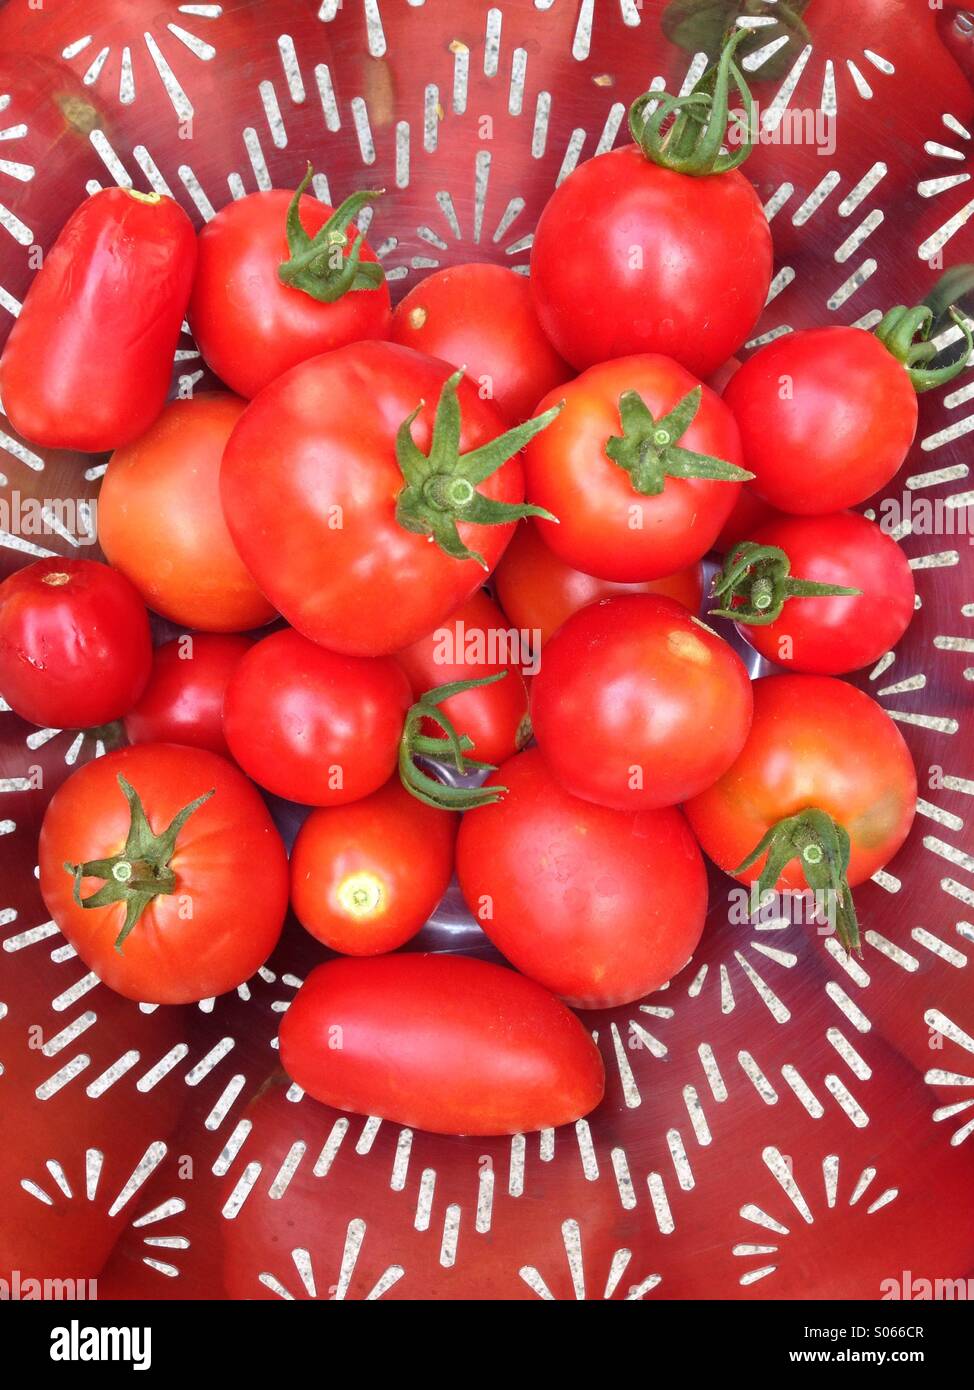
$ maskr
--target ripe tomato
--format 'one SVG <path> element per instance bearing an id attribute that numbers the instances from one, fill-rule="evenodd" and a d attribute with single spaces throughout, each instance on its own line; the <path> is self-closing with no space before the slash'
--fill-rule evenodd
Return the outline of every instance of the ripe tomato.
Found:
<path id="1" fill-rule="evenodd" d="M 83 961 L 111 988 L 131 999 L 158 1004 L 190 1003 L 238 987 L 264 963 L 278 941 L 287 905 L 287 861 L 285 849 L 259 794 L 232 765 L 208 751 L 168 744 L 152 744 L 118 750 L 77 769 L 54 795 L 45 814 L 40 837 L 40 888 L 49 913 Z"/>
<path id="2" fill-rule="evenodd" d="M 539 410 L 554 404 L 556 395 L 566 401 L 560 416 L 525 450 L 526 491 L 531 501 L 554 514 L 560 524 L 540 518 L 535 522 L 545 543 L 567 564 L 602 579 L 628 583 L 661 578 L 691 565 L 709 550 L 736 501 L 740 482 L 751 476 L 742 469 L 740 438 L 733 418 L 718 396 L 670 358 L 646 355 L 599 364 L 542 400 Z"/>
<path id="3" fill-rule="evenodd" d="M 441 899 L 452 877 L 457 815 L 418 802 L 395 776 L 383 787 L 353 804 L 318 808 L 304 822 L 295 841 L 290 860 L 292 908 L 307 930 L 331 949 L 353 956 L 367 956 L 395 950 L 418 932 Z"/>
<path id="4" fill-rule="evenodd" d="M 192 223 L 170 197 L 120 187 L 100 190 L 82 203 L 68 220 L 33 281 L 0 360 L 0 392 L 8 418 L 20 434 L 36 445 L 102 453 L 140 436 L 162 409 L 170 384 L 175 350 L 189 297 L 196 255 Z"/>
<path id="5" fill-rule="evenodd" d="M 875 523 L 851 511 L 820 517 L 782 517 L 757 529 L 746 548 L 730 550 L 725 571 L 730 586 L 723 592 L 720 578 L 714 594 L 724 615 L 732 618 L 742 604 L 746 616 L 738 622 L 738 630 L 761 655 L 791 670 L 836 676 L 872 664 L 899 641 L 914 615 L 915 586 L 907 558 L 897 543 Z M 807 584 L 858 590 L 849 596 L 804 594 Z"/>
<path id="6" fill-rule="evenodd" d="M 286 1072 L 311 1096 L 338 1109 L 373 1115 L 418 1129 L 447 1134 L 512 1134 L 574 1122 L 597 1106 L 605 1090 L 602 1059 L 586 1029 L 570 1011 L 537 984 L 503 967 L 462 956 L 406 953 L 367 960 L 336 959 L 314 969 L 281 1020 L 280 1057 Z"/>
<path id="7" fill-rule="evenodd" d="M 502 555 L 517 519 L 526 514 L 519 450 L 551 417 L 530 421 L 505 435 L 495 406 L 479 398 L 474 385 L 446 365 L 395 344 L 359 343 L 304 363 L 268 388 L 245 412 L 228 442 L 221 472 L 222 505 L 235 543 L 262 590 L 299 632 L 333 650 L 371 656 L 391 653 L 425 636 L 478 588 Z"/>
<path id="8" fill-rule="evenodd" d="M 745 743 L 751 719 L 751 685 L 745 667 L 729 645 L 674 600 L 654 595 L 628 595 L 606 598 L 574 614 L 545 647 L 541 669 L 532 686 L 531 715 L 537 742 L 551 770 L 568 792 L 603 805 L 631 811 L 674 805 L 710 786 L 731 764 Z"/>
<path id="9" fill-rule="evenodd" d="M 299 362 L 358 340 L 388 338 L 391 318 L 389 290 L 374 253 L 350 222 L 372 194 L 354 194 L 337 211 L 304 194 L 311 170 L 297 191 L 275 190 L 254 193 L 227 205 L 199 232 L 198 263 L 189 310 L 189 323 L 204 359 L 219 378 L 240 395 L 249 398 Z"/>
<path id="10" fill-rule="evenodd" d="M 241 658 L 252 646 L 252 640 L 246 636 L 198 634 L 183 634 L 155 649 L 148 683 L 140 699 L 125 717 L 125 732 L 131 744 L 166 742 L 204 748 L 227 758 L 231 757 L 223 732 L 223 702 L 226 685 Z"/>
<path id="11" fill-rule="evenodd" d="M 229 535 L 220 503 L 219 472 L 224 447 L 246 404 L 236 396 L 213 392 L 170 403 L 142 437 L 113 454 L 99 494 L 99 538 L 108 558 L 132 580 L 149 606 L 172 621 L 205 631 L 232 632 L 262 626 L 276 614 L 249 574 Z"/>
<path id="12" fill-rule="evenodd" d="M 732 510 L 714 543 L 713 549 L 720 554 L 725 554 L 734 545 L 739 542 L 749 540 L 758 527 L 782 515 L 752 491 L 750 484 L 745 484 L 740 488 L 737 499 Z"/>
<path id="13" fill-rule="evenodd" d="M 707 905 L 707 876 L 702 856 L 682 815 L 674 808 L 628 812 L 593 805 L 567 793 L 554 778 L 536 748 L 510 759 L 488 780 L 507 786 L 505 800 L 466 813 L 457 842 L 457 871 L 465 901 L 490 939 L 516 967 L 577 1008 L 602 1008 L 628 1003 L 662 986 L 687 963 L 702 933 Z"/>
<path id="14" fill-rule="evenodd" d="M 487 399 L 492 399 L 507 420 L 514 424 L 529 417 L 542 397 L 573 374 L 568 364 L 555 352 L 538 323 L 527 278 L 503 267 L 489 264 L 470 264 L 445 268 L 427 277 L 404 297 L 393 314 L 392 340 L 463 368 Z"/>
<path id="15" fill-rule="evenodd" d="M 138 700 L 150 675 L 152 649 L 148 617 L 140 596 L 126 577 L 101 562 L 54 557 L 37 561 L 11 574 L 0 586 L 0 691 L 14 712 L 31 723 L 59 728 L 85 728 L 106 724 L 124 715 Z"/>

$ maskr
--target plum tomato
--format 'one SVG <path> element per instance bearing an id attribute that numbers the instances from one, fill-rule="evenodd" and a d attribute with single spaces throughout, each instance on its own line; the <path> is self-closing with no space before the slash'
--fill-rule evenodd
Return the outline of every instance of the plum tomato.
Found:
<path id="1" fill-rule="evenodd" d="M 253 644 L 248 636 L 225 634 L 187 633 L 161 645 L 154 650 L 151 674 L 142 696 L 124 718 L 125 731 L 130 744 L 165 742 L 204 748 L 227 758 L 231 757 L 223 732 L 223 704 L 226 685 L 240 660 Z"/>

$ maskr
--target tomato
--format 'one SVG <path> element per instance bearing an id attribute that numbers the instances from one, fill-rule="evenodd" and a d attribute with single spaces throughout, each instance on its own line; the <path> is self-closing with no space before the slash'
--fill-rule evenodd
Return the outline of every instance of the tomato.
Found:
<path id="1" fill-rule="evenodd" d="M 594 805 L 569 794 L 553 777 L 537 748 L 510 759 L 488 780 L 508 788 L 504 800 L 466 813 L 457 842 L 457 872 L 465 900 L 487 935 L 513 965 L 577 1008 L 608 1008 L 630 1002 L 663 985 L 686 964 L 701 937 L 707 906 L 707 878 L 703 859 L 683 816 L 674 807 L 628 812 Z"/>
<path id="2" fill-rule="evenodd" d="M 99 494 L 99 538 L 108 558 L 132 580 L 149 606 L 172 621 L 206 631 L 233 632 L 264 625 L 276 615 L 245 568 L 227 530 L 220 503 L 219 474 L 224 446 L 245 405 L 237 396 L 213 392 L 170 403 L 141 438 L 114 453 Z"/>
<path id="3" fill-rule="evenodd" d="M 517 519 L 532 510 L 523 506 L 523 475 L 517 452 L 551 418 L 545 415 L 506 434 L 495 406 L 480 399 L 474 385 L 442 363 L 396 344 L 359 343 L 302 364 L 269 387 L 243 414 L 228 443 L 221 471 L 222 505 L 237 548 L 264 593 L 299 632 L 333 650 L 366 656 L 386 655 L 420 639 L 472 595 L 500 559 Z"/>
<path id="4" fill-rule="evenodd" d="M 363 957 L 397 949 L 420 930 L 444 894 L 452 875 L 457 815 L 417 802 L 396 777 L 371 795 L 349 805 L 319 808 L 311 813 L 301 827 L 291 853 L 291 900 L 295 913 L 309 932 L 332 950 Z"/>
<path id="5" fill-rule="evenodd" d="M 66 223 L 32 283 L 0 360 L 0 392 L 8 418 L 22 437 L 39 446 L 101 452 L 119 447 L 140 435 L 162 410 L 170 384 L 175 350 L 189 297 L 195 262 L 195 240 L 192 223 L 171 197 L 119 187 L 100 190 L 80 205 Z"/>
<path id="6" fill-rule="evenodd" d="M 628 583 L 661 578 L 692 565 L 709 550 L 735 503 L 741 481 L 751 476 L 743 470 L 739 435 L 733 418 L 718 396 L 670 358 L 646 355 L 599 364 L 540 402 L 539 410 L 554 404 L 555 394 L 566 401 L 560 416 L 525 450 L 526 489 L 530 501 L 558 517 L 558 523 L 540 518 L 535 522 L 544 541 L 566 564 L 602 579 Z"/>
<path id="7" fill-rule="evenodd" d="M 208 751 L 169 744 L 152 744 L 118 750 L 77 769 L 50 800 L 40 834 L 40 888 L 49 913 L 86 965 L 116 992 L 145 1003 L 180 1004 L 215 996 L 244 983 L 265 961 L 278 941 L 287 905 L 287 859 L 284 847 L 261 797 L 234 766 Z"/>
<path id="8" fill-rule="evenodd" d="M 125 714 L 138 700 L 150 675 L 152 652 L 148 615 L 138 593 L 125 576 L 98 561 L 53 557 L 39 560 L 11 574 L 0 586 L 0 691 L 14 712 L 34 724 L 58 728 L 86 728 L 106 724 Z"/>
<path id="9" fill-rule="evenodd" d="M 672 599 L 654 595 L 625 595 L 604 599 L 573 614 L 545 647 L 541 667 L 532 684 L 531 715 L 537 742 L 552 772 L 570 793 L 602 805 L 630 811 L 674 805 L 710 786 L 735 760 L 747 737 L 752 707 L 751 684 L 743 663 L 726 642 Z"/>
<path id="10" fill-rule="evenodd" d="M 389 290 L 373 251 L 349 221 L 374 194 L 353 195 L 337 211 L 304 194 L 311 170 L 297 190 L 259 191 L 227 205 L 199 232 L 198 263 L 189 310 L 189 323 L 204 359 L 220 379 L 241 396 L 250 398 L 294 365 L 357 340 L 388 338 L 391 318 Z"/>
<path id="11" fill-rule="evenodd" d="M 228 758 L 230 754 L 223 732 L 223 703 L 226 684 L 242 657 L 252 646 L 252 640 L 246 636 L 198 634 L 184 634 L 158 647 L 154 653 L 149 681 L 140 699 L 125 717 L 125 731 L 130 744 L 169 742 L 204 748 Z"/>
<path id="12" fill-rule="evenodd" d="M 750 539 L 754 531 L 760 526 L 782 515 L 754 493 L 748 483 L 740 488 L 737 499 L 732 510 L 714 543 L 713 549 L 723 555 L 736 543 Z"/>
<path id="13" fill-rule="evenodd" d="M 898 728 L 881 707 L 859 689 L 827 676 L 781 675 L 754 682 L 754 717 L 750 733 L 738 758 L 717 782 L 687 803 L 684 810 L 703 849 L 723 869 L 746 884 L 759 871 L 761 891 L 795 892 L 807 887 L 832 893 L 829 903 L 844 945 L 857 945 L 858 933 L 849 890 L 887 864 L 905 840 L 914 818 L 917 787 L 913 761 Z M 770 874 L 766 838 L 773 830 L 776 835 Z"/>
<path id="14" fill-rule="evenodd" d="M 556 353 L 538 323 L 527 278 L 503 267 L 489 264 L 466 264 L 437 271 L 411 290 L 397 306 L 392 321 L 392 340 L 460 367 L 477 383 L 481 393 L 495 403 L 506 419 L 514 423 L 529 417 L 542 397 L 573 374 L 568 364 Z"/>
<path id="15" fill-rule="evenodd" d="M 738 622 L 738 630 L 762 656 L 791 670 L 827 675 L 839 675 L 872 664 L 900 640 L 914 614 L 915 586 L 907 558 L 892 537 L 873 522 L 851 511 L 820 517 L 783 517 L 755 530 L 751 543 L 729 552 L 726 573 L 731 586 L 722 593 L 720 580 L 715 594 L 725 617 L 743 611 L 748 615 Z M 805 594 L 808 584 L 852 590 L 849 596 Z"/>
<path id="16" fill-rule="evenodd" d="M 592 1110 L 603 1097 L 604 1071 L 601 1057 L 586 1029 L 570 1011 L 537 984 L 503 967 L 462 956 L 406 953 L 365 960 L 336 959 L 314 969 L 283 1017 L 280 1032 L 281 1062 L 292 1079 L 314 1098 L 342 1110 L 373 1115 L 418 1129 L 447 1134 L 509 1134 L 569 1124 Z"/>

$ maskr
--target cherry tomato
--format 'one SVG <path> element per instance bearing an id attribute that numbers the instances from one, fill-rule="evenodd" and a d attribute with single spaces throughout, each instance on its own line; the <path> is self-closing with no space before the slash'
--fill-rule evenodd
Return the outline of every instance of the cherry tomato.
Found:
<path id="1" fill-rule="evenodd" d="M 482 395 L 493 400 L 506 419 L 514 424 L 529 417 L 542 397 L 573 374 L 568 364 L 555 352 L 538 323 L 527 278 L 503 267 L 489 264 L 467 264 L 436 271 L 411 290 L 397 306 L 392 321 L 392 340 L 460 367 L 477 383 Z"/>
<path id="2" fill-rule="evenodd" d="M 315 968 L 281 1020 L 280 1059 L 291 1078 L 311 1096 L 339 1109 L 367 1114 L 434 1133 L 491 1135 L 531 1131 L 573 1122 L 597 1106 L 605 1090 L 602 1059 L 587 1030 L 568 1009 L 537 984 L 503 967 L 462 956 L 406 953 L 365 960 L 338 959 Z"/>
<path id="3" fill-rule="evenodd" d="M 77 769 L 54 795 L 45 814 L 40 837 L 40 887 L 49 913 L 86 965 L 116 992 L 146 1003 L 179 1004 L 212 997 L 242 984 L 264 963 L 278 940 L 287 904 L 287 860 L 284 847 L 260 796 L 235 767 L 208 751 L 169 744 L 152 744 L 118 750 Z"/>
<path id="4" fill-rule="evenodd" d="M 148 616 L 139 594 L 123 574 L 97 561 L 54 557 L 37 561 L 11 574 L 0 586 L 0 691 L 14 712 L 35 725 L 59 728 L 87 728 L 109 723 L 128 712 L 140 696 L 150 675 L 152 650 Z"/>
<path id="5" fill-rule="evenodd" d="M 295 913 L 311 935 L 335 951 L 363 957 L 397 949 L 420 930 L 444 894 L 452 875 L 457 815 L 418 802 L 395 777 L 377 791 L 350 805 L 319 808 L 308 815 L 299 832 L 291 854 L 291 900 Z"/>
<path id="6" fill-rule="evenodd" d="M 654 595 L 628 595 L 606 598 L 572 615 L 545 648 L 540 671 L 532 685 L 531 715 L 537 742 L 551 770 L 568 792 L 603 805 L 631 811 L 674 805 L 710 786 L 731 764 L 745 743 L 751 719 L 751 685 L 745 667 L 729 645 L 674 600 Z"/>
<path id="7" fill-rule="evenodd" d="M 508 760 L 488 781 L 508 788 L 504 800 L 466 813 L 457 842 L 457 871 L 465 900 L 487 935 L 514 966 L 577 1008 L 604 1008 L 631 1002 L 666 983 L 688 961 L 702 933 L 707 905 L 707 876 L 702 856 L 682 815 L 674 808 L 628 812 L 591 804 L 567 793 L 552 776 L 537 748 Z"/>
<path id="8" fill-rule="evenodd" d="M 262 626 L 276 614 L 246 569 L 229 535 L 220 503 L 219 472 L 224 447 L 246 403 L 228 393 L 202 393 L 194 398 L 171 402 L 141 438 L 114 453 L 104 478 L 99 497 L 99 537 L 108 559 L 132 580 L 149 606 L 172 621 L 205 631 L 232 632 Z"/>
<path id="9" fill-rule="evenodd" d="M 175 351 L 190 292 L 196 255 L 192 223 L 170 197 L 120 187 L 100 190 L 82 203 L 68 220 L 33 281 L 0 360 L 0 392 L 8 418 L 22 436 L 36 445 L 98 453 L 116 448 L 141 435 L 162 409 L 170 384 Z"/>
<path id="10" fill-rule="evenodd" d="M 223 705 L 225 688 L 239 661 L 252 645 L 251 639 L 245 636 L 200 634 L 183 634 L 155 649 L 148 683 L 140 699 L 125 717 L 125 732 L 131 744 L 161 742 L 174 743 L 204 748 L 228 758 L 230 754 L 223 732 Z"/>

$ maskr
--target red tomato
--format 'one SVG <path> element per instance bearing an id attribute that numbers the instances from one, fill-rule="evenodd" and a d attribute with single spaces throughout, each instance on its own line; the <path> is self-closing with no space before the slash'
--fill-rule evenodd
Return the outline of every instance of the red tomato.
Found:
<path id="1" fill-rule="evenodd" d="M 533 307 L 527 278 L 501 266 L 480 263 L 449 267 L 429 276 L 407 294 L 393 313 L 392 340 L 463 368 L 485 397 L 494 401 L 507 420 L 516 423 L 529 417 L 542 397 L 573 374 L 568 364 L 560 358 L 543 333 Z"/>
<path id="2" fill-rule="evenodd" d="M 269 387 L 245 412 L 228 442 L 221 473 L 222 504 L 236 545 L 262 590 L 300 633 L 334 650 L 372 656 L 391 653 L 425 636 L 478 588 L 501 556 L 523 507 L 523 475 L 517 451 L 544 423 L 532 420 L 506 436 L 495 406 L 480 399 L 471 381 L 450 375 L 450 367 L 396 344 L 358 343 L 303 364 Z M 433 450 L 432 463 L 419 452 Z"/>
<path id="3" fill-rule="evenodd" d="M 356 800 L 384 785 L 396 767 L 404 720 L 412 701 L 407 677 L 392 658 L 368 659 L 332 653 L 287 629 L 264 638 L 242 657 L 227 684 L 224 702 L 224 735 L 235 761 L 259 784 L 279 796 L 307 805 L 337 805 Z"/>
<path id="4" fill-rule="evenodd" d="M 181 635 L 155 649 L 149 681 L 139 701 L 125 716 L 125 730 L 130 744 L 168 742 L 204 748 L 228 758 L 230 754 L 223 732 L 223 704 L 225 688 L 239 661 L 253 644 L 246 636 L 198 634 Z"/>
<path id="5" fill-rule="evenodd" d="M 509 1134 L 569 1124 L 592 1110 L 603 1099 L 604 1071 L 601 1057 L 586 1029 L 570 1011 L 534 982 L 499 966 L 459 955 L 400 954 L 365 960 L 334 960 L 314 969 L 281 1020 L 280 1059 L 287 1073 L 311 1096 L 338 1109 L 373 1115 L 415 1128 L 446 1134 Z"/>
<path id="6" fill-rule="evenodd" d="M 554 404 L 556 395 L 567 403 L 559 416 L 524 452 L 527 497 L 557 517 L 559 524 L 540 518 L 535 522 L 546 544 L 569 565 L 603 579 L 628 583 L 668 576 L 693 564 L 709 550 L 735 503 L 744 473 L 739 435 L 733 418 L 718 396 L 670 358 L 646 355 L 596 365 L 542 401 L 539 410 Z"/>
<path id="7" fill-rule="evenodd" d="M 662 986 L 686 964 L 701 937 L 707 906 L 707 876 L 702 856 L 683 817 L 673 807 L 632 813 L 593 805 L 567 793 L 549 772 L 537 748 L 509 760 L 489 779 L 508 788 L 504 800 L 465 814 L 456 846 L 459 882 L 469 908 L 498 949 L 519 969 L 578 1008 L 605 1008 L 628 1003 Z"/>
<path id="8" fill-rule="evenodd" d="M 215 996 L 242 984 L 264 963 L 278 941 L 287 905 L 287 860 L 284 847 L 259 794 L 232 765 L 206 750 L 154 743 L 116 751 L 78 769 L 54 795 L 45 814 L 40 837 L 40 887 L 49 913 L 82 960 L 114 991 L 142 1002 L 177 1005 Z M 67 866 L 79 867 L 78 880 Z"/>
<path id="9" fill-rule="evenodd" d="M 721 554 L 725 554 L 734 544 L 751 539 L 753 533 L 760 526 L 782 515 L 754 493 L 748 483 L 740 488 L 737 499 L 732 510 L 714 543 L 713 549 Z"/>
<path id="10" fill-rule="evenodd" d="M 190 292 L 196 255 L 193 227 L 184 211 L 168 196 L 112 187 L 96 193 L 79 206 L 67 222 L 32 283 L 0 360 L 0 395 L 10 422 L 32 444 L 98 453 L 119 447 L 140 435 L 162 410 L 170 384 L 175 351 Z"/>
<path id="11" fill-rule="evenodd" d="M 219 478 L 223 449 L 246 404 L 236 396 L 215 392 L 169 403 L 145 434 L 112 456 L 99 493 L 99 538 L 109 560 L 132 580 L 149 606 L 172 621 L 206 631 L 233 632 L 261 626 L 276 615 L 246 569 L 229 535 L 220 503 Z"/>
<path id="12" fill-rule="evenodd" d="M 109 723 L 125 714 L 137 702 L 150 675 L 152 650 L 148 617 L 140 596 L 125 576 L 98 561 L 54 557 L 37 561 L 11 574 L 0 586 L 0 691 L 14 712 L 31 723 L 59 728 L 87 728 Z"/>
<path id="13" fill-rule="evenodd" d="M 397 949 L 420 930 L 444 894 L 452 876 L 457 815 L 419 802 L 395 777 L 376 792 L 350 805 L 318 808 L 304 822 L 295 841 L 290 860 L 292 908 L 308 932 L 331 949 L 353 956 L 367 956 Z"/>
<path id="14" fill-rule="evenodd" d="M 747 737 L 752 711 L 751 684 L 744 665 L 728 644 L 674 600 L 650 594 L 606 598 L 574 614 L 545 647 L 540 671 L 533 681 L 531 711 L 536 740 L 552 772 L 569 792 L 602 805 L 633 811 L 673 805 L 709 787 L 735 760 Z"/>
<path id="15" fill-rule="evenodd" d="M 298 194 L 284 189 L 253 193 L 224 207 L 198 234 L 198 264 L 189 311 L 190 325 L 203 357 L 218 377 L 239 395 L 250 398 L 290 368 L 310 358 L 358 340 L 387 338 L 391 319 L 389 291 L 372 250 L 347 219 L 338 229 L 351 243 L 342 246 L 342 266 L 337 270 L 326 262 L 319 276 L 312 271 L 304 281 L 284 278 L 309 248 L 301 242 L 316 238 L 319 248 L 326 224 L 335 224 L 336 211 L 309 196 L 300 196 L 298 223 L 289 249 L 289 207 Z M 348 266 L 355 251 L 361 259 L 360 273 L 373 276 L 374 285 L 347 290 L 330 302 L 314 296 L 333 293 L 335 279 Z"/>

